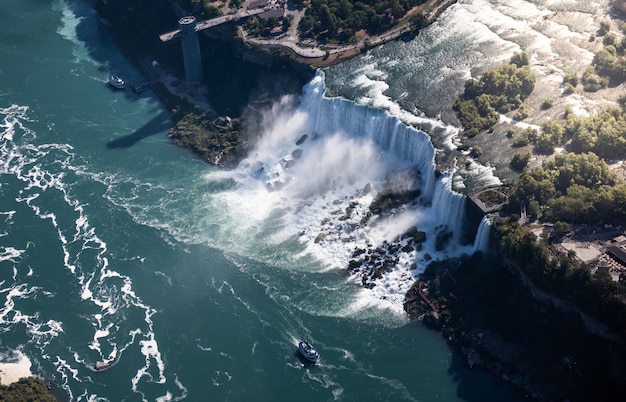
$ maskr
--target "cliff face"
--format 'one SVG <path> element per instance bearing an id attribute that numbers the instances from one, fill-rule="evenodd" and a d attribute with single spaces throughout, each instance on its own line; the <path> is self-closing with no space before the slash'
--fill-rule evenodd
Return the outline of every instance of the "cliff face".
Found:
<path id="1" fill-rule="evenodd" d="M 287 94 L 298 93 L 304 84 L 312 78 L 313 70 L 292 64 L 290 59 L 248 48 L 234 35 L 233 27 L 226 25 L 199 35 L 204 80 L 201 86 L 193 90 L 194 93 L 202 93 L 203 104 L 209 104 L 213 111 L 205 112 L 183 98 L 171 88 L 183 88 L 184 67 L 181 44 L 176 40 L 165 43 L 160 40 L 159 34 L 177 29 L 178 15 L 167 0 L 140 0 L 129 2 L 122 0 L 97 0 L 95 8 L 121 50 L 130 61 L 146 72 L 146 60 L 157 60 L 160 66 L 158 74 L 150 70 L 157 94 L 171 113 L 175 124 L 169 135 L 173 142 L 192 151 L 210 163 L 226 167 L 233 167 L 246 153 L 248 133 L 246 128 L 253 126 L 246 121 L 246 116 L 256 117 L 259 110 L 269 106 L 273 100 Z M 233 125 L 227 128 L 214 126 L 215 115 L 227 116 L 233 120 Z M 169 75 L 154 78 L 160 74 Z"/>
<path id="2" fill-rule="evenodd" d="M 525 395 L 540 401 L 568 400 L 573 401 L 601 400 L 606 401 L 619 401 L 626 390 L 626 348 L 623 340 L 583 313 L 574 305 L 536 288 L 516 265 L 499 254 L 484 257 L 478 254 L 468 259 L 433 263 L 407 294 L 405 305 L 407 313 L 442 333 L 464 356 L 469 367 L 484 368 L 521 391 Z"/>

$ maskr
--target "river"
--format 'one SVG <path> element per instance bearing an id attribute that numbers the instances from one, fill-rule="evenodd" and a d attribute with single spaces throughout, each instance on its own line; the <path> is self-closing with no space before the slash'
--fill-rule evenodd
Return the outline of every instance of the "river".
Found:
<path id="1" fill-rule="evenodd" d="M 445 231 L 457 233 L 462 225 L 464 197 L 450 190 L 470 180 L 475 186 L 499 181 L 491 168 L 473 163 L 470 175 L 435 174 L 435 166 L 453 166 L 452 147 L 459 130 L 443 108 L 457 95 L 470 68 L 482 68 L 480 55 L 453 39 L 436 34 L 442 25 L 432 27 L 433 42 L 424 48 L 423 38 L 387 45 L 353 61 L 319 72 L 299 96 L 287 97 L 267 112 L 255 150 L 232 172 L 215 168 L 171 144 L 165 133 L 172 125 L 166 110 L 150 92 L 114 91 L 105 84 L 111 71 L 130 79 L 140 76 L 115 47 L 88 2 L 75 0 L 33 1 L 2 1 L 0 20 L 0 357 L 4 370 L 27 370 L 50 381 L 61 398 L 73 401 L 280 400 L 341 401 L 372 400 L 451 401 L 516 400 L 517 395 L 487 373 L 469 369 L 439 334 L 407 319 L 402 310 L 403 294 L 428 261 L 470 253 L 485 246 L 483 237 L 467 242 L 455 236 L 445 250 L 435 250 L 435 235 Z M 395 238 L 413 225 L 428 234 L 423 249 L 399 255 L 398 268 L 369 290 L 345 270 L 353 249 Z M 361 222 L 375 193 L 390 185 L 421 188 L 421 203 L 366 224 Z M 322 355 L 317 365 L 308 365 L 297 353 L 297 340 L 308 337 Z M 436 91 L 438 73 L 415 69 L 430 62 L 449 73 Z M 484 42 L 483 52 L 499 51 L 493 62 L 507 58 L 511 50 Z M 454 8 L 442 16 L 441 24 L 454 24 Z M 108 361 L 112 367 L 99 373 L 93 368 L 98 361 Z M 463 48 L 463 58 L 448 54 L 452 45 Z M 408 128 L 406 122 L 425 129 Z"/>

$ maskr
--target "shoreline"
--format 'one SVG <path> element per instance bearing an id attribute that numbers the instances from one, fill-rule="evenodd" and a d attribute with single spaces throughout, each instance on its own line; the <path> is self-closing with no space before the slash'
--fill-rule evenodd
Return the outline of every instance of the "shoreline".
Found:
<path id="1" fill-rule="evenodd" d="M 496 339 L 497 335 L 487 333 L 489 326 L 481 326 L 472 323 L 467 326 L 466 335 L 453 337 L 445 331 L 440 330 L 442 336 L 464 356 L 470 367 L 482 367 L 491 372 L 497 377 L 510 384 L 514 388 L 521 389 L 523 394 L 538 399 L 546 398 L 544 392 L 537 389 L 551 384 L 543 384 L 536 388 L 537 382 L 523 376 L 515 375 L 515 367 L 510 371 L 504 370 L 503 365 L 512 364 L 519 361 L 506 362 L 502 357 L 502 349 L 498 349 L 496 345 L 508 348 L 501 339 Z M 297 53 L 288 47 L 282 47 L 277 43 L 264 43 L 259 39 L 258 48 L 245 49 L 246 40 L 242 39 L 243 51 L 262 53 L 271 60 L 277 60 L 277 55 L 272 53 L 274 49 L 280 48 L 281 57 L 286 56 L 290 61 L 298 62 Z M 355 56 L 362 52 L 355 47 L 349 50 L 354 53 L 344 59 L 338 54 L 341 52 L 329 52 L 329 57 L 307 58 L 301 58 L 299 64 L 317 68 L 334 64 Z M 571 370 L 569 356 L 563 356 L 562 361 L 564 370 Z M 204 156 L 203 158 L 209 162 L 219 165 L 218 159 Z M 540 96 L 546 96 L 542 93 L 535 96 L 530 100 L 540 104 Z M 515 358 L 519 358 L 521 353 L 513 347 L 511 353 Z M 549 79 L 554 73 L 545 73 L 543 79 Z M 533 371 L 534 366 L 523 366 L 529 372 Z M 177 145 L 190 149 L 188 145 L 179 142 Z M 460 319 L 472 319 L 471 314 Z M 236 42 L 228 41 L 231 47 Z M 534 118 L 541 118 L 538 113 Z M 530 362 L 536 364 L 540 360 L 534 361 Z M 540 64 L 535 66 L 545 68 Z M 531 305 L 537 301 L 530 301 Z M 552 113 L 558 108 L 554 107 Z M 548 112 L 542 112 L 543 116 Z M 518 368 L 522 366 L 517 364 Z"/>
<path id="2" fill-rule="evenodd" d="M 34 376 L 30 369 L 31 369 L 32 364 L 28 357 L 18 350 L 13 353 L 13 356 L 10 356 L 9 362 L 0 362 L 0 385 L 9 385 L 17 382 L 22 378 L 26 378 Z"/>
<path id="3" fill-rule="evenodd" d="M 331 66 L 353 58 L 365 51 L 399 39 L 406 35 L 416 35 L 424 28 L 433 23 L 442 12 L 458 0 L 429 0 L 422 4 L 415 6 L 406 12 L 405 16 L 401 18 L 395 26 L 389 30 L 378 35 L 371 36 L 365 35 L 360 37 L 355 43 L 335 45 L 310 41 L 306 48 L 301 46 L 301 42 L 298 38 L 297 30 L 288 31 L 283 38 L 271 39 L 264 39 L 256 37 L 249 37 L 244 29 L 239 28 L 236 35 L 245 43 L 257 47 L 257 51 L 269 52 L 276 48 L 290 56 L 296 63 L 315 68 L 322 68 Z M 417 15 L 421 15 L 422 19 L 418 24 L 410 19 Z"/>

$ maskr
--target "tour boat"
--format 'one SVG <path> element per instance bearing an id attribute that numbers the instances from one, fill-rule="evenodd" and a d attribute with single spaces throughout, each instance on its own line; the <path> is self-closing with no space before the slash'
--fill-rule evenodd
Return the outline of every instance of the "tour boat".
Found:
<path id="1" fill-rule="evenodd" d="M 301 340 L 298 345 L 299 352 L 308 360 L 314 363 L 319 359 L 319 354 L 310 343 L 306 340 Z"/>
<path id="2" fill-rule="evenodd" d="M 125 85 L 125 81 L 120 77 L 116 75 L 109 75 L 108 79 L 108 83 L 113 87 L 119 89 L 124 89 Z"/>
<path id="3" fill-rule="evenodd" d="M 111 365 L 109 362 L 105 361 L 100 361 L 96 362 L 94 367 L 96 371 L 100 372 L 108 369 L 112 366 Z"/>

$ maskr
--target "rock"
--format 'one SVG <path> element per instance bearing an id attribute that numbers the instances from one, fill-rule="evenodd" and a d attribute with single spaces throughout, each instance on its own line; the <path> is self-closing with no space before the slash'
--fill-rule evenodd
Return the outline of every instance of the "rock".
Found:
<path id="1" fill-rule="evenodd" d="M 315 244 L 319 243 L 325 239 L 326 235 L 325 233 L 321 232 L 316 237 L 314 241 Z"/>
<path id="2" fill-rule="evenodd" d="M 99 361 L 95 363 L 95 370 L 98 371 L 103 371 L 111 367 L 111 364 L 105 361 Z"/>
<path id="3" fill-rule="evenodd" d="M 372 187 L 370 183 L 367 183 L 363 189 L 362 191 L 364 195 L 368 194 L 372 191 Z"/>
<path id="4" fill-rule="evenodd" d="M 296 146 L 297 144 L 298 146 L 305 142 L 307 140 L 308 136 L 307 134 L 303 134 L 296 142 Z"/>
<path id="5" fill-rule="evenodd" d="M 358 269 L 361 266 L 363 261 L 362 260 L 358 260 L 352 259 L 351 261 L 350 259 L 348 266 L 348 270 L 352 270 L 351 271 Z"/>
<path id="6" fill-rule="evenodd" d="M 409 253 L 415 251 L 415 248 L 409 244 L 408 244 L 403 247 L 402 247 L 401 251 L 407 253 Z"/>

